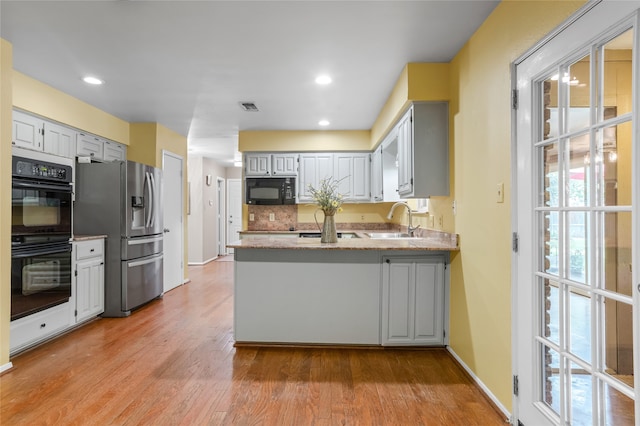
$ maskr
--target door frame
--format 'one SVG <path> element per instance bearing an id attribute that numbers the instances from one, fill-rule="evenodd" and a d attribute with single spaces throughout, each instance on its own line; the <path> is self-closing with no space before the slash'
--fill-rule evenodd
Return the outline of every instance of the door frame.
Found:
<path id="1" fill-rule="evenodd" d="M 217 246 L 218 256 L 226 255 L 226 214 L 226 200 L 226 180 L 223 178 L 218 176 L 216 179 L 217 212 L 216 222 L 217 224 Z"/>
<path id="2" fill-rule="evenodd" d="M 227 181 L 226 204 L 227 205 L 226 218 L 227 224 L 229 220 L 228 214 L 229 216 L 229 204 L 230 206 L 229 196 L 231 192 L 229 189 L 230 183 L 235 182 L 239 183 L 240 195 L 240 215 L 236 219 L 242 220 L 242 178 L 228 178 Z M 230 242 L 229 230 L 227 227 L 226 237 L 228 242 Z M 233 254 L 233 249 L 227 249 L 226 252 L 228 254 Z M 240 228 L 242 231 L 242 224 Z"/>

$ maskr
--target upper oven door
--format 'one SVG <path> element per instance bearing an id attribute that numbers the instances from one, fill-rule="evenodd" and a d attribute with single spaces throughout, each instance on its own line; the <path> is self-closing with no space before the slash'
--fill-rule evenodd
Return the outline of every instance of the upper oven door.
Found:
<path id="1" fill-rule="evenodd" d="M 14 176 L 12 180 L 12 245 L 62 241 L 70 240 L 72 229 L 72 189 L 70 184 L 57 184 L 40 181 L 36 179 L 19 178 Z"/>

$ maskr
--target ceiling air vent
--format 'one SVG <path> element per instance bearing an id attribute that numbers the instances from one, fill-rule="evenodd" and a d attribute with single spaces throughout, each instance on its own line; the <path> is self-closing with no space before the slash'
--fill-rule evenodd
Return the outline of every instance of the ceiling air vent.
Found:
<path id="1" fill-rule="evenodd" d="M 259 110 L 255 103 L 251 102 L 240 102 L 240 105 L 244 111 L 251 112 L 258 112 Z"/>

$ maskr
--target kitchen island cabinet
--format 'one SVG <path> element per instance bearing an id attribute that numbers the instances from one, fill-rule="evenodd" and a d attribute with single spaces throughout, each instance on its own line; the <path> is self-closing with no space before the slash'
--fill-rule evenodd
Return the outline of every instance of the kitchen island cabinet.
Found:
<path id="1" fill-rule="evenodd" d="M 399 240 L 377 240 L 366 238 L 348 238 L 329 245 L 321 243 L 319 238 L 290 238 L 244 239 L 228 246 L 234 249 L 235 262 L 234 333 L 236 344 L 293 344 L 364 345 L 368 346 L 393 345 L 441 346 L 446 344 L 448 272 L 444 267 L 452 250 L 457 250 L 456 240 L 436 237 Z M 411 332 L 394 340 L 383 334 L 383 320 L 395 331 L 397 323 L 389 320 L 389 313 L 396 319 L 400 313 L 395 307 L 402 306 L 397 299 L 390 300 L 383 292 L 384 282 L 394 288 L 409 287 L 414 299 L 403 306 L 411 325 Z M 403 282 L 389 274 L 385 279 L 384 265 L 389 258 L 400 264 L 423 265 L 436 268 L 440 273 L 430 275 L 418 265 L 420 274 L 411 276 L 411 280 Z M 390 303 L 395 303 L 392 311 L 382 309 Z"/>
<path id="2" fill-rule="evenodd" d="M 91 319 L 104 312 L 104 238 L 81 241 L 74 242 L 75 275 L 75 295 L 76 305 L 74 322 L 79 323 Z"/>

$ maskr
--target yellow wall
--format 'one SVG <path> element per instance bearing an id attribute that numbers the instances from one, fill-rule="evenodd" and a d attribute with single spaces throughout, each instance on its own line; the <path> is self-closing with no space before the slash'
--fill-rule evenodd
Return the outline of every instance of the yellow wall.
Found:
<path id="1" fill-rule="evenodd" d="M 238 151 L 242 152 L 251 151 L 293 151 L 298 152 L 329 151 L 370 151 L 370 132 L 366 130 L 352 130 L 350 131 L 239 131 Z"/>
<path id="2" fill-rule="evenodd" d="M 72 127 L 121 143 L 129 145 L 129 123 L 105 112 L 21 73 L 13 71 L 13 106 L 31 112 Z"/>
<path id="3" fill-rule="evenodd" d="M 7 365 L 9 361 L 10 302 L 11 256 L 10 236 L 11 232 L 11 173 L 12 107 L 12 94 L 11 83 L 13 74 L 12 57 L 12 48 L 11 44 L 0 38 L 0 368 Z"/>
<path id="4" fill-rule="evenodd" d="M 132 142 L 127 151 L 127 158 L 129 160 L 156 167 L 157 155 L 155 151 L 156 147 L 157 129 L 157 123 L 130 123 L 130 141 Z"/>
<path id="5" fill-rule="evenodd" d="M 451 62 L 451 100 L 450 104 L 452 173 L 453 191 L 457 205 L 457 215 L 453 218 L 455 232 L 460 235 L 460 251 L 452 258 L 450 313 L 450 346 L 507 409 L 511 408 L 511 245 L 510 130 L 510 64 L 582 5 L 584 1 L 502 1 Z M 496 204 L 494 194 L 497 183 L 505 183 L 504 203 Z M 446 206 L 437 208 L 450 210 L 450 203 Z"/>
<path id="6" fill-rule="evenodd" d="M 337 224 L 344 223 L 382 223 L 387 222 L 386 217 L 390 209 L 391 203 L 381 203 L 375 204 L 365 203 L 363 204 L 343 204 L 343 210 L 335 216 Z M 314 223 L 314 212 L 319 208 L 314 204 L 300 204 L 298 207 L 298 223 Z M 317 213 L 318 222 L 322 223 L 323 217 L 322 211 Z"/>
<path id="7" fill-rule="evenodd" d="M 450 63 L 409 63 L 403 69 L 390 95 L 371 128 L 371 149 L 376 147 L 397 121 L 412 101 L 439 101 L 450 100 L 450 85 L 449 81 L 450 71 Z"/>

